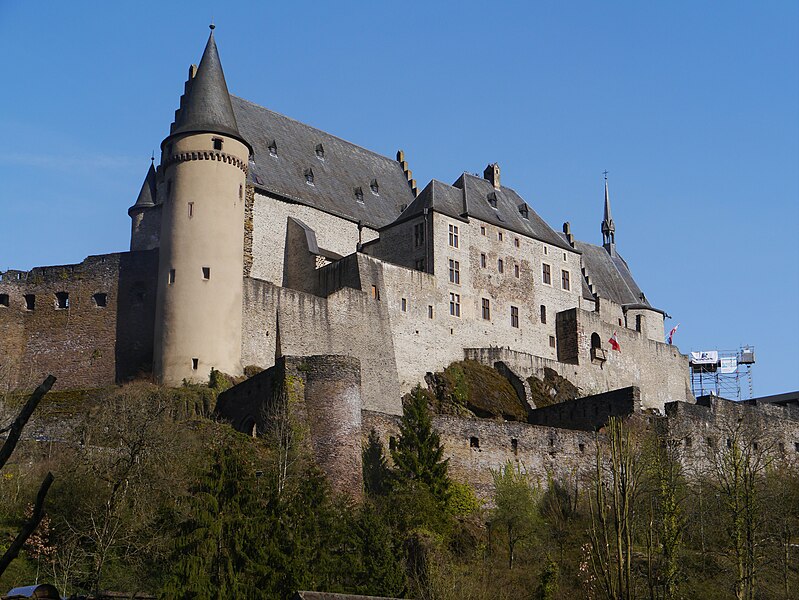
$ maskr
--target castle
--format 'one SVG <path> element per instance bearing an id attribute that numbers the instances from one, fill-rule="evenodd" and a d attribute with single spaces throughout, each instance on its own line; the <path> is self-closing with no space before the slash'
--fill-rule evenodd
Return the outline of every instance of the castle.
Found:
<path id="1" fill-rule="evenodd" d="M 158 163 L 151 165 L 129 214 L 132 221 L 130 251 L 89 257 L 80 264 L 4 272 L 0 281 L 0 331 L 5 378 L 22 387 L 49 371 L 57 375 L 61 387 L 104 386 L 150 373 L 167 386 L 207 379 L 211 369 L 239 376 L 247 365 L 270 367 L 278 356 L 345 355 L 360 360 L 364 409 L 390 414 L 401 413 L 400 396 L 424 379 L 424 375 L 492 347 L 512 352 L 518 368 L 537 374 L 550 367 L 589 395 L 634 385 L 640 388 L 640 407 L 661 410 L 671 400 L 691 401 L 687 359 L 664 341 L 664 312 L 649 303 L 617 250 L 607 180 L 605 184 L 601 247 L 575 240 L 567 224 L 557 233 L 513 190 L 501 184 L 499 165 L 489 164 L 481 178 L 464 172 L 452 185 L 434 180 L 419 192 L 402 152 L 390 159 L 229 94 L 212 30 L 198 68 L 193 65 Z M 623 351 L 611 351 L 607 341 L 614 335 Z"/>

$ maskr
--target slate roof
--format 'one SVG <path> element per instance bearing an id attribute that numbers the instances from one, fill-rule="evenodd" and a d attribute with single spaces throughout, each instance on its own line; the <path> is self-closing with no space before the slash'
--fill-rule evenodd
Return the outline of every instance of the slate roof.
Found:
<path id="1" fill-rule="evenodd" d="M 575 240 L 576 249 L 582 253 L 582 264 L 585 275 L 590 277 L 594 289 L 601 298 L 609 299 L 620 305 L 634 307 L 644 307 L 656 310 L 648 301 L 634 279 L 626 262 L 617 252 L 613 256 L 603 247 Z M 588 299 L 593 298 L 584 277 L 581 277 L 583 284 L 583 296 Z M 565 234 L 559 234 L 565 240 Z"/>
<path id="2" fill-rule="evenodd" d="M 156 172 L 152 161 L 136 201 L 132 207 L 128 209 L 129 214 L 136 209 L 145 209 L 155 206 L 156 192 Z"/>
<path id="3" fill-rule="evenodd" d="M 240 98 L 232 96 L 232 106 L 242 135 L 252 146 L 254 152 L 250 165 L 249 181 L 257 188 L 280 196 L 374 228 L 379 228 L 395 220 L 402 208 L 415 201 L 406 176 L 398 162 Z M 313 186 L 306 183 L 306 172 L 309 168 L 313 174 Z M 356 200 L 356 188 L 361 188 L 363 203 Z M 377 194 L 372 192 L 371 185 L 377 182 Z M 276 157 L 271 154 L 270 147 L 276 145 Z M 323 154 L 323 158 L 317 155 L 317 150 Z"/>
<path id="4" fill-rule="evenodd" d="M 189 81 L 186 94 L 183 99 L 170 132 L 170 136 L 177 134 L 195 132 L 213 132 L 227 135 L 241 139 L 235 115 L 232 106 L 213 33 L 213 27 L 194 78 Z"/>
<path id="5" fill-rule="evenodd" d="M 490 182 L 480 177 L 464 173 L 452 186 L 433 179 L 416 199 L 403 213 L 399 220 L 406 220 L 422 213 L 424 208 L 431 209 L 451 217 L 463 220 L 468 216 L 526 236 L 534 238 L 552 245 L 573 251 L 570 245 L 562 238 L 512 189 L 504 186 L 496 190 Z M 491 193 L 496 200 L 496 208 L 488 201 Z M 527 219 L 522 216 L 520 207 L 527 207 Z"/>

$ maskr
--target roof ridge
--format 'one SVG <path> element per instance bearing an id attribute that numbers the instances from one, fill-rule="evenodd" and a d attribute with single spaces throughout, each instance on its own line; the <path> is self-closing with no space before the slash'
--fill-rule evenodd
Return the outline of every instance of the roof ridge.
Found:
<path id="1" fill-rule="evenodd" d="M 401 168 L 398 162 L 390 157 L 330 133 L 319 128 L 266 107 L 241 97 L 231 94 L 231 97 L 266 111 L 270 112 L 283 118 L 308 128 L 319 132 L 327 136 L 364 151 L 370 154 L 377 156 L 397 165 L 398 168 Z"/>

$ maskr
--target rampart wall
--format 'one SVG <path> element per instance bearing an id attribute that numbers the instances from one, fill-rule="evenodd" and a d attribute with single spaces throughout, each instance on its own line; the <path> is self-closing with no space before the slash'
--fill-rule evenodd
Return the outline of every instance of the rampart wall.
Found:
<path id="1" fill-rule="evenodd" d="M 152 362 L 155 283 L 158 255 L 156 251 L 89 256 L 81 264 L 34 268 L 30 272 L 6 271 L 0 281 L 0 364 L 11 387 L 27 388 L 38 384 L 47 373 L 57 376 L 57 388 L 105 386 L 134 376 L 140 371 L 150 372 Z"/>

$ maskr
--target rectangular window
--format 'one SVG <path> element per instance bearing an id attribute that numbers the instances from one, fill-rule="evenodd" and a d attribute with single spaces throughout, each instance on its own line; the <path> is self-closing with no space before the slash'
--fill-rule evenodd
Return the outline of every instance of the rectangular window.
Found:
<path id="1" fill-rule="evenodd" d="M 499 274 L 504 272 L 504 264 L 503 259 L 499 258 L 498 261 L 497 266 Z"/>
<path id="2" fill-rule="evenodd" d="M 514 244 L 516 248 L 519 248 L 520 246 L 520 240 L 518 237 L 514 239 Z"/>
<path id="3" fill-rule="evenodd" d="M 511 306 L 511 326 L 515 328 L 519 328 L 519 313 L 518 308 L 519 307 Z"/>
<path id="4" fill-rule="evenodd" d="M 481 225 L 480 230 L 482 236 L 486 236 L 486 227 Z"/>
<path id="5" fill-rule="evenodd" d="M 35 304 L 36 296 L 33 294 L 25 294 L 24 298 L 26 306 L 26 310 L 31 311 L 35 310 Z"/>
<path id="6" fill-rule="evenodd" d="M 450 314 L 456 317 L 460 317 L 460 295 L 455 293 L 450 293 Z"/>
<path id="7" fill-rule="evenodd" d="M 191 359 L 192 363 L 192 369 L 194 370 L 198 370 L 199 363 L 199 359 L 197 358 L 193 358 Z"/>
<path id="8" fill-rule="evenodd" d="M 168 274 L 168 283 L 172 285 L 175 281 L 176 276 L 176 272 L 175 269 L 170 269 L 170 270 Z"/>
<path id="9" fill-rule="evenodd" d="M 419 223 L 414 226 L 414 246 L 417 247 L 421 246 L 424 243 L 425 237 L 424 223 Z"/>
<path id="10" fill-rule="evenodd" d="M 380 293 L 378 288 L 376 285 L 372 285 L 371 288 L 372 293 L 372 297 L 376 300 L 380 300 Z"/>
<path id="11" fill-rule="evenodd" d="M 542 266 L 542 279 L 544 284 L 551 285 L 551 269 L 549 264 L 543 263 Z"/>
<path id="12" fill-rule="evenodd" d="M 546 255 L 548 254 L 548 249 L 546 245 L 543 245 L 543 254 Z"/>
<path id="13" fill-rule="evenodd" d="M 520 276 L 520 267 L 517 263 L 515 266 L 514 264 L 514 274 L 516 278 L 519 278 Z"/>
<path id="14" fill-rule="evenodd" d="M 406 298 L 402 298 L 401 301 L 401 308 L 402 312 L 407 312 L 407 300 Z"/>
<path id="15" fill-rule="evenodd" d="M 565 263 L 567 260 L 567 255 L 564 251 L 563 255 L 563 259 Z"/>
<path id="16" fill-rule="evenodd" d="M 503 241 L 503 233 L 504 232 L 500 231 L 498 233 L 498 241 Z"/>
<path id="17" fill-rule="evenodd" d="M 490 320 L 490 303 L 489 299 L 482 298 L 482 318 L 485 320 Z"/>
<path id="18" fill-rule="evenodd" d="M 546 324 L 547 320 L 547 316 L 546 309 L 545 305 L 541 305 L 540 308 L 540 320 L 541 324 Z"/>
<path id="19" fill-rule="evenodd" d="M 642 327 L 642 324 L 641 315 L 636 315 L 636 321 L 635 319 L 636 327 L 636 331 L 640 332 Z"/>
<path id="20" fill-rule="evenodd" d="M 486 255 L 485 253 L 481 253 L 480 256 L 480 264 L 481 268 L 485 268 L 486 266 L 487 258 L 486 260 Z"/>
<path id="21" fill-rule="evenodd" d="M 0 294 L 0 307 L 9 307 L 9 295 L 4 293 L 5 294 Z"/>
<path id="22" fill-rule="evenodd" d="M 549 344 L 551 348 L 555 348 L 556 344 L 556 341 L 554 336 L 549 336 Z"/>
<path id="23" fill-rule="evenodd" d="M 202 272 L 204 281 L 205 280 L 209 280 L 210 278 L 210 267 L 202 267 Z"/>
<path id="24" fill-rule="evenodd" d="M 569 271 L 563 270 L 562 271 L 562 289 L 566 290 L 570 290 L 570 275 Z"/>
<path id="25" fill-rule="evenodd" d="M 93 299 L 95 306 L 103 308 L 107 306 L 107 293 L 96 293 L 93 295 Z"/>
<path id="26" fill-rule="evenodd" d="M 460 284 L 459 269 L 459 261 L 449 259 L 449 279 L 450 283 Z"/>
<path id="27" fill-rule="evenodd" d="M 459 246 L 459 230 L 458 226 L 450 224 L 449 227 L 449 246 L 456 248 L 460 247 Z"/>
<path id="28" fill-rule="evenodd" d="M 193 212 L 194 202 L 188 202 L 188 217 L 191 218 L 193 217 Z"/>
<path id="29" fill-rule="evenodd" d="M 223 140 L 219 138 L 212 138 L 214 151 L 215 150 L 220 151 L 223 149 Z"/>
<path id="30" fill-rule="evenodd" d="M 432 305 L 429 305 L 428 308 L 428 317 L 429 319 L 433 319 L 434 315 L 434 310 Z"/>
<path id="31" fill-rule="evenodd" d="M 415 269 L 419 271 L 424 271 L 425 269 L 425 263 L 424 259 L 419 259 L 415 261 Z"/>

